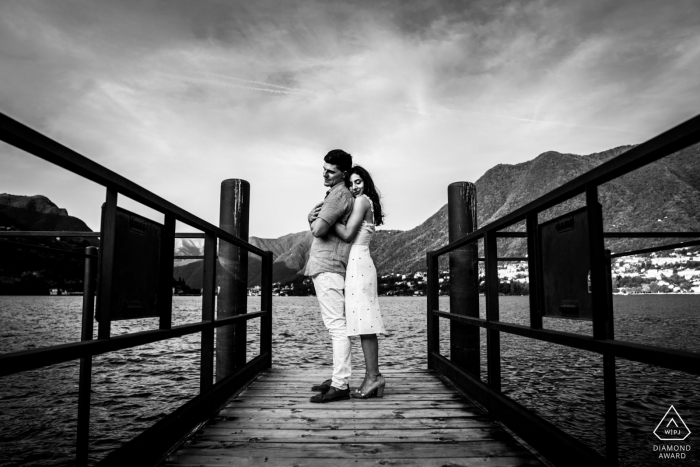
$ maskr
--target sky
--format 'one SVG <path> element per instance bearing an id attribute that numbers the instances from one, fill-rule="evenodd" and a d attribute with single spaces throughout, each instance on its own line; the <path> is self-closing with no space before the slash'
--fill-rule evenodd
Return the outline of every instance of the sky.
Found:
<path id="1" fill-rule="evenodd" d="M 644 141 L 700 113 L 700 2 L 695 0 L 525 1 L 251 1 L 0 0 L 0 111 L 218 226 L 220 181 L 237 177 L 251 183 L 250 235 L 269 239 L 307 229 L 306 214 L 325 195 L 322 176 L 323 155 L 334 148 L 344 149 L 372 175 L 384 198 L 386 229 L 408 230 L 420 224 L 447 202 L 447 184 L 457 181 L 475 181 L 494 165 L 523 163 L 549 150 L 583 155 Z M 97 231 L 104 188 L 0 142 L 0 193 L 46 196 Z M 119 205 L 158 220 L 163 217 L 121 196 Z M 178 231 L 195 231 L 189 226 L 178 225 Z"/>

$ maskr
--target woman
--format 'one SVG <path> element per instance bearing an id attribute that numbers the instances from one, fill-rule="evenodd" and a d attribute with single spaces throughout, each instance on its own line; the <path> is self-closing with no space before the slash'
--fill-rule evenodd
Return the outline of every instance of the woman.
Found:
<path id="1" fill-rule="evenodd" d="M 348 336 L 360 336 L 366 367 L 365 379 L 360 387 L 350 394 L 354 398 L 367 398 L 372 396 L 383 397 L 386 382 L 378 367 L 378 343 L 377 334 L 386 334 L 380 311 L 377 290 L 377 275 L 369 250 L 369 244 L 377 226 L 383 224 L 383 216 L 379 193 L 375 186 L 369 173 L 363 168 L 356 165 L 349 172 L 348 185 L 355 199 L 353 210 L 345 226 L 340 223 L 334 224 L 336 234 L 345 241 L 352 242 L 345 278 L 345 310 Z"/>

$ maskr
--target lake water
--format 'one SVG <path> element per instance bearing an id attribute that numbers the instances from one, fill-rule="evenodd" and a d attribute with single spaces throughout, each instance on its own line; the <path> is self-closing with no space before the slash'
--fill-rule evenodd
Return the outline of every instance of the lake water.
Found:
<path id="1" fill-rule="evenodd" d="M 198 393 L 199 383 L 199 334 L 100 356 L 94 358 L 91 430 L 91 461 L 95 461 Z M 602 391 L 602 358 L 591 353 L 501 334 L 503 392 L 602 453 L 604 445 Z M 78 387 L 78 362 L 73 362 L 2 378 L 0 385 L 0 465 L 73 465 Z M 696 451 L 700 445 L 692 441 L 700 434 L 700 378 L 618 359 L 617 371 L 620 443 L 623 465 L 700 465 L 698 456 L 692 449 L 686 460 L 659 460 L 652 446 L 661 444 L 652 433 L 671 404 L 675 406 L 692 433 L 686 441 Z M 641 295 L 614 297 L 616 339 L 700 353 L 700 295 Z M 77 341 L 80 335 L 81 297 L 0 297 L 0 353 Z M 274 297 L 273 360 L 274 367 L 312 368 L 331 367 L 330 341 L 320 319 L 315 297 Z M 380 297 L 388 334 L 380 339 L 380 368 L 425 369 L 426 337 L 425 297 Z M 528 297 L 500 297 L 502 321 L 520 324 L 528 323 Z M 199 320 L 201 297 L 174 297 L 174 325 Z M 545 328 L 592 335 L 590 322 L 545 319 Z M 158 328 L 155 319 L 113 323 L 113 335 Z M 249 322 L 249 359 L 258 354 L 258 319 Z M 449 357 L 449 321 L 441 320 L 441 352 Z M 359 342 L 354 341 L 353 363 L 358 379 L 364 372 Z M 249 311 L 259 311 L 259 298 L 250 297 Z M 440 297 L 441 310 L 449 310 L 449 297 Z M 482 375 L 486 375 L 485 348 L 482 344 Z"/>

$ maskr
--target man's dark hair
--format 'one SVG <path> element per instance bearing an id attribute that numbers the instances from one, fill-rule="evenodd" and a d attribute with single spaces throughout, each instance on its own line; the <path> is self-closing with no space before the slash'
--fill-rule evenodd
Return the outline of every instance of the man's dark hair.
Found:
<path id="1" fill-rule="evenodd" d="M 324 159 L 326 163 L 335 165 L 343 172 L 349 171 L 352 167 L 352 155 L 340 149 L 335 149 L 328 152 Z"/>

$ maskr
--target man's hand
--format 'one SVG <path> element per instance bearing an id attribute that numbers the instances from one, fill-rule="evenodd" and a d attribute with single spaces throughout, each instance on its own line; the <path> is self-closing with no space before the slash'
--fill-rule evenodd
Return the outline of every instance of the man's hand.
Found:
<path id="1" fill-rule="evenodd" d="M 321 202 L 314 206 L 314 207 L 311 211 L 308 216 L 308 222 L 311 224 L 318 216 L 320 212 L 323 205 L 323 202 Z"/>

